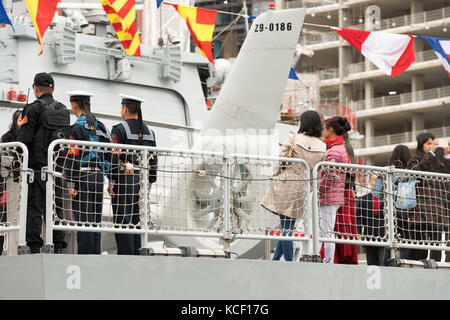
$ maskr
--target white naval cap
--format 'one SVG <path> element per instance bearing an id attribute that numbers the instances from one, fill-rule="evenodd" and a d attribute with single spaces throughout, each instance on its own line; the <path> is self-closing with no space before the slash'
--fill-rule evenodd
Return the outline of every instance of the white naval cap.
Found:
<path id="1" fill-rule="evenodd" d="M 122 104 L 140 104 L 144 102 L 145 101 L 141 98 L 134 96 L 123 94 L 121 93 L 119 94 L 122 98 Z"/>
<path id="2" fill-rule="evenodd" d="M 87 100 L 89 101 L 92 96 L 93 98 L 93 94 L 83 91 L 70 91 L 65 93 L 70 96 L 70 101 L 79 100 Z"/>

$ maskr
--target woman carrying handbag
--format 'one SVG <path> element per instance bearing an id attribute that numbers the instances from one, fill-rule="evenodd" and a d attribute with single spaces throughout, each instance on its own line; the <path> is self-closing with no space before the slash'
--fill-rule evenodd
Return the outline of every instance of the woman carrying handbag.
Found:
<path id="1" fill-rule="evenodd" d="M 306 191 L 306 184 L 304 170 L 303 166 L 293 165 L 286 165 L 280 167 L 274 175 L 273 180 L 261 203 L 264 208 L 275 214 L 279 215 L 283 237 L 289 232 L 289 237 L 292 233 L 292 230 L 297 219 L 302 219 L 305 215 L 305 201 L 307 196 Z M 322 131 L 322 125 L 320 117 L 318 113 L 309 109 L 300 116 L 300 128 L 297 134 L 291 134 L 287 140 L 281 147 L 279 157 L 290 157 L 305 160 L 308 164 L 311 171 L 315 164 L 323 160 L 325 156 L 326 146 L 320 139 Z M 280 240 L 277 244 L 273 258 L 273 260 L 279 260 L 284 255 L 285 261 L 293 261 L 293 245 L 292 241 Z"/>

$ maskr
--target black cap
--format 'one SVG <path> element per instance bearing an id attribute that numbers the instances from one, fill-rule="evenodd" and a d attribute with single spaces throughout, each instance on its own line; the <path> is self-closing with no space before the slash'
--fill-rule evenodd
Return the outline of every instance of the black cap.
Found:
<path id="1" fill-rule="evenodd" d="M 54 82 L 53 78 L 50 74 L 43 72 L 45 73 L 39 73 L 35 75 L 33 86 L 39 86 L 54 87 Z"/>

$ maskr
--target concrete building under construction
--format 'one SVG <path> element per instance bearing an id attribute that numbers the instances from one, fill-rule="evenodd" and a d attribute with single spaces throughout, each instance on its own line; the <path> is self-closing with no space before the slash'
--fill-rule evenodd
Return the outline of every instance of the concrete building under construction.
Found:
<path id="1" fill-rule="evenodd" d="M 382 0 L 341 0 L 337 1 L 317 0 L 304 0 L 302 1 L 286 1 L 282 4 L 285 8 L 308 7 L 304 27 L 300 40 L 302 51 L 314 52 L 312 56 L 302 55 L 295 69 L 304 83 L 295 85 L 285 99 L 285 109 L 296 109 L 300 111 L 311 106 L 327 115 L 336 114 L 344 114 L 357 119 L 355 131 L 352 135 L 355 153 L 361 163 L 383 166 L 387 164 L 388 157 L 395 146 L 399 144 L 405 144 L 412 149 L 416 149 L 416 134 L 427 131 L 438 137 L 450 139 L 450 80 L 440 61 L 425 39 L 414 39 L 416 61 L 405 72 L 393 78 L 386 75 L 331 29 L 309 26 L 306 23 L 415 35 L 421 35 L 442 38 L 450 38 L 450 2 L 439 0 L 400 0 L 396 1 Z M 295 91 L 300 98 L 291 98 Z"/>

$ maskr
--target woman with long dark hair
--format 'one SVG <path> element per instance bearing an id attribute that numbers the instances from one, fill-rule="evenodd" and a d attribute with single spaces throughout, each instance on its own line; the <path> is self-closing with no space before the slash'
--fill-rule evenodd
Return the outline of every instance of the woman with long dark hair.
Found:
<path id="1" fill-rule="evenodd" d="M 293 165 L 287 165 L 281 169 L 274 175 L 274 179 L 265 195 L 261 205 L 271 212 L 279 216 L 282 235 L 291 234 L 297 219 L 302 219 L 305 215 L 305 198 L 311 196 L 306 191 L 306 185 L 304 171 Z M 287 140 L 282 146 L 279 157 L 290 157 L 305 160 L 308 164 L 311 171 L 316 163 L 323 160 L 325 155 L 326 146 L 320 139 L 322 132 L 322 125 L 320 117 L 316 111 L 308 110 L 303 113 L 300 117 L 300 127 L 297 134 L 291 134 Z M 273 260 L 279 260 L 283 256 L 286 261 L 293 261 L 293 245 L 292 241 L 278 241 L 273 258 Z"/>
<path id="2" fill-rule="evenodd" d="M 357 234 L 356 221 L 356 216 L 354 200 L 355 194 L 355 175 L 347 172 L 344 190 L 344 196 L 345 204 L 338 209 L 336 217 L 335 232 L 342 234 Z M 336 244 L 334 263 L 347 264 L 358 264 L 358 246 L 350 244 Z M 345 143 L 345 148 L 348 155 L 350 163 L 354 163 L 354 152 L 348 134 L 352 127 L 347 120 L 344 126 L 344 132 L 343 136 Z"/>
<path id="3" fill-rule="evenodd" d="M 412 156 L 410 149 L 405 145 L 397 145 L 394 149 L 391 155 L 389 162 L 389 166 L 393 166 L 398 169 L 406 169 L 411 160 Z"/>
<path id="4" fill-rule="evenodd" d="M 442 165 L 442 173 L 450 174 L 450 149 L 449 144 L 446 140 L 442 139 L 437 139 L 437 145 L 435 153 L 438 160 Z M 445 185 L 446 195 L 446 206 L 447 218 L 450 218 L 450 182 L 447 181 L 444 185 Z M 448 223 L 445 229 L 445 233 L 447 242 L 447 246 L 450 246 L 450 226 Z M 450 262 L 450 253 L 448 250 L 446 253 L 445 260 L 446 262 Z"/>
<path id="5" fill-rule="evenodd" d="M 12 120 L 12 124 L 11 122 L 10 128 L 6 133 L 2 135 L 1 142 L 3 143 L 8 142 L 12 142 L 17 141 L 17 136 L 21 125 L 22 117 L 22 109 L 18 109 L 13 113 Z"/>
<path id="6" fill-rule="evenodd" d="M 440 241 L 444 230 L 443 226 L 448 223 L 446 193 L 445 187 L 442 182 L 434 178 L 429 178 L 421 177 L 416 185 L 417 199 L 417 204 L 411 217 L 412 238 L 417 241 L 436 242 Z M 435 136 L 430 133 L 422 133 L 417 136 L 417 145 L 415 161 L 418 164 L 413 168 L 421 171 L 436 172 L 445 172 L 444 164 L 439 161 L 435 153 L 437 145 Z M 428 250 L 410 249 L 410 259 L 417 260 L 426 259 L 428 255 Z M 440 262 L 443 253 L 439 250 L 430 250 L 430 258 Z"/>
<path id="7" fill-rule="evenodd" d="M 18 172 L 13 172 L 11 179 L 0 177 L 0 218 L 1 223 L 12 222 L 18 219 L 18 212 L 19 208 L 17 207 L 18 199 L 18 194 L 17 181 L 16 177 Z M 8 131 L 2 135 L 1 140 L 2 143 L 17 141 L 17 136 L 21 125 L 22 117 L 22 110 L 18 109 L 13 113 L 12 122 Z M 17 255 L 18 232 L 16 231 L 12 231 L 8 233 L 8 255 Z M 0 234 L 0 255 L 2 255 L 4 243 L 4 236 Z M 8 208 L 7 202 L 16 207 L 17 208 Z"/>
<path id="8" fill-rule="evenodd" d="M 435 141 L 436 137 L 433 134 L 425 132 L 427 133 L 422 133 L 417 136 L 416 139 L 417 141 L 416 156 L 418 159 L 420 161 L 424 159 L 426 155 L 432 155 L 436 148 L 435 145 Z"/>
<path id="9" fill-rule="evenodd" d="M 391 155 L 389 162 L 389 166 L 395 167 L 397 169 L 407 169 L 410 164 L 412 160 L 412 155 L 410 149 L 405 145 L 397 145 L 394 149 Z M 408 210 L 395 208 L 394 214 L 394 218 L 396 222 L 397 229 L 398 235 L 402 240 L 407 240 L 411 239 L 410 227 L 409 222 L 409 217 L 412 213 Z M 402 248 L 400 250 L 400 258 L 405 259 L 410 259 L 410 250 Z M 393 182 L 397 188 L 398 185 L 398 180 Z"/>

